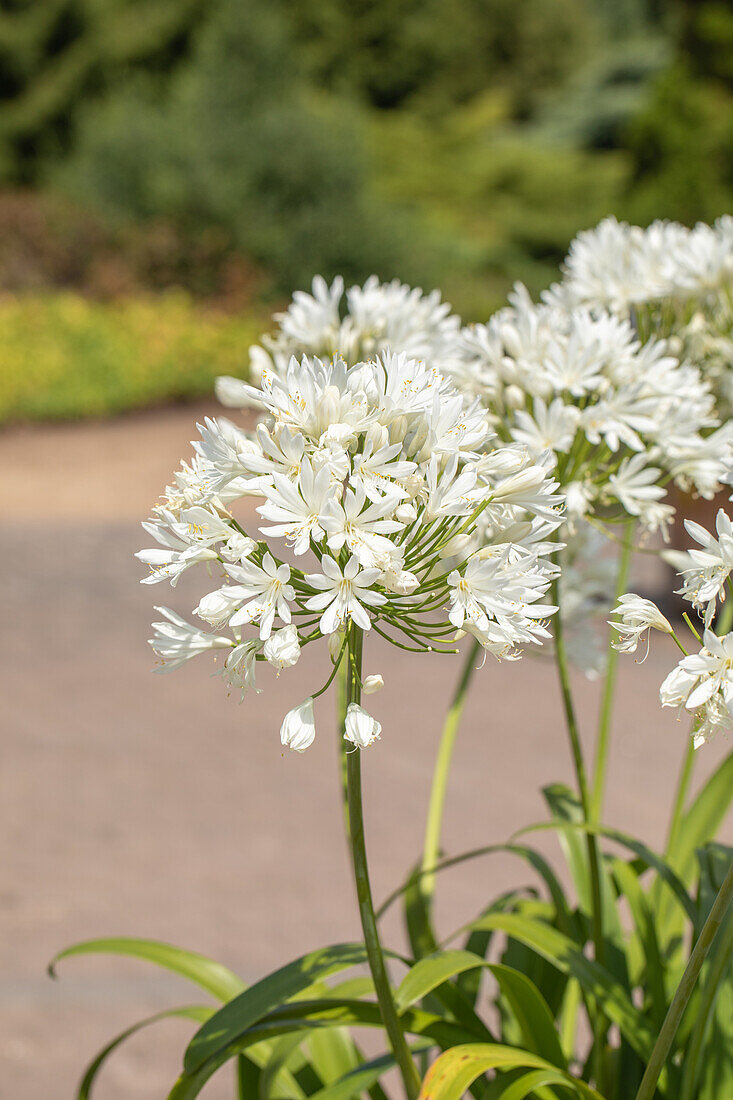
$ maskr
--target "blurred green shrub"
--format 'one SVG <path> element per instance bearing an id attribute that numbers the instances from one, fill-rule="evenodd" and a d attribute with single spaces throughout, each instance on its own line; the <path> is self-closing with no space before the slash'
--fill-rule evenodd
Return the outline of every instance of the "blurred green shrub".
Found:
<path id="1" fill-rule="evenodd" d="M 690 223 L 700 220 L 710 221 L 733 208 L 733 6 L 720 0 L 680 0 L 676 39 L 676 61 L 655 83 L 645 108 L 630 122 L 627 141 L 634 163 L 628 205 L 632 217 L 645 222 L 655 217 L 668 217 Z"/>
<path id="2" fill-rule="evenodd" d="M 264 321 L 251 317 L 233 317 L 196 309 L 188 296 L 178 293 L 155 298 L 122 300 L 111 304 L 93 302 L 75 294 L 0 298 L 0 422 L 33 419 L 66 419 L 108 415 L 126 410 L 210 394 L 214 378 L 221 373 L 245 376 L 248 369 L 248 347 L 261 333 Z"/>
<path id="3" fill-rule="evenodd" d="M 83 111 L 75 153 L 57 176 L 72 195 L 92 202 L 112 213 L 138 219 L 164 215 L 182 226 L 219 225 L 229 234 L 233 243 L 272 272 L 277 286 L 287 289 L 308 283 L 316 271 L 358 278 L 375 271 L 408 276 L 415 272 L 409 220 L 370 194 L 359 114 L 346 105 L 315 97 L 306 83 L 282 11 L 265 0 L 252 0 L 244 20 L 239 0 L 221 0 L 196 42 L 194 54 L 163 96 L 157 82 L 136 82 Z"/>
<path id="4" fill-rule="evenodd" d="M 629 125 L 628 143 L 635 165 L 625 206 L 631 218 L 645 224 L 654 218 L 665 217 L 692 224 L 699 220 L 712 221 L 722 213 L 733 209 L 733 95 L 718 81 L 694 79 L 686 66 L 679 64 L 668 71 L 657 81 L 647 106 Z"/>
<path id="5" fill-rule="evenodd" d="M 188 49 L 189 36 L 207 6 L 199 0 L 9 0 L 0 10 L 0 180 L 32 180 L 41 157 L 67 149 L 74 110 L 86 96 L 125 80 L 140 65 L 160 73 L 169 72 Z"/>
<path id="6" fill-rule="evenodd" d="M 502 88 L 511 100 L 513 115 L 520 117 L 532 110 L 549 88 L 560 85 L 589 52 L 597 27 L 595 4 L 586 0 L 454 0 L 337 0 L 284 0 L 313 81 L 336 92 L 355 94 L 376 108 L 410 107 L 440 113 L 490 89 Z"/>
<path id="7" fill-rule="evenodd" d="M 453 113 L 449 125 L 435 126 L 412 114 L 382 112 L 373 118 L 371 140 L 379 155 L 379 185 L 386 196 L 400 202 L 410 198 L 432 235 L 454 243 L 454 250 L 444 267 L 440 287 L 467 320 L 481 320 L 505 303 L 507 290 L 519 279 L 536 295 L 555 278 L 569 241 L 579 229 L 593 225 L 617 206 L 628 176 L 628 161 L 616 151 L 597 153 L 522 136 L 514 128 L 501 125 L 506 101 L 490 94 Z"/>

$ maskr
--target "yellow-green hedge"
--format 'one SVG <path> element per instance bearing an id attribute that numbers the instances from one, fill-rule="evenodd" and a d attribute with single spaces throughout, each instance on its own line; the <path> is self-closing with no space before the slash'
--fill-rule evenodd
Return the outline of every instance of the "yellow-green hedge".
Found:
<path id="1" fill-rule="evenodd" d="M 263 318 L 222 315 L 196 307 L 186 295 L 176 294 L 106 303 L 93 302 L 73 293 L 0 298 L 0 422 L 36 419 L 70 419 L 91 416 L 103 416 L 129 409 L 211 393 L 213 379 L 220 374 L 247 375 L 248 349 L 266 326 Z"/>

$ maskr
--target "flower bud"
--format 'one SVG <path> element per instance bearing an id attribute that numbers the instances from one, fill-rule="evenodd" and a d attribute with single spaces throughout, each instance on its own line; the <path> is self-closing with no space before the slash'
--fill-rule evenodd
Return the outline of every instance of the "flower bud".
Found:
<path id="1" fill-rule="evenodd" d="M 250 555 L 256 549 L 257 543 L 251 538 L 236 532 L 226 543 L 222 549 L 221 554 L 228 561 L 233 562 L 242 561 Z"/>
<path id="2" fill-rule="evenodd" d="M 285 717 L 282 724 L 280 733 L 281 737 L 281 744 L 297 752 L 302 752 L 311 745 L 315 737 L 315 725 L 313 707 L 313 698 L 309 697 L 299 706 L 291 710 Z"/>
<path id="3" fill-rule="evenodd" d="M 526 398 L 525 394 L 519 386 L 514 384 L 509 384 L 504 391 L 504 401 L 507 407 L 511 409 L 520 409 L 524 407 Z"/>
<path id="4" fill-rule="evenodd" d="M 345 729 L 344 738 L 359 748 L 367 747 L 380 737 L 382 725 L 357 704 L 351 703 L 348 707 L 345 722 Z"/>
<path id="5" fill-rule="evenodd" d="M 328 635 L 327 642 L 329 654 L 332 662 L 335 663 L 341 651 L 344 639 L 344 630 L 338 630 Z"/>
<path id="6" fill-rule="evenodd" d="M 404 595 L 410 595 L 419 587 L 419 579 L 412 573 L 391 564 L 383 573 L 381 578 L 381 582 L 386 589 L 397 594 Z"/>
<path id="7" fill-rule="evenodd" d="M 292 623 L 274 632 L 264 644 L 264 654 L 267 661 L 279 670 L 296 665 L 300 655 L 300 647 L 297 630 Z"/>
<path id="8" fill-rule="evenodd" d="M 363 694 L 367 695 L 375 693 L 381 690 L 384 685 L 384 681 L 381 674 L 373 674 L 368 676 L 363 680 L 362 687 Z"/>

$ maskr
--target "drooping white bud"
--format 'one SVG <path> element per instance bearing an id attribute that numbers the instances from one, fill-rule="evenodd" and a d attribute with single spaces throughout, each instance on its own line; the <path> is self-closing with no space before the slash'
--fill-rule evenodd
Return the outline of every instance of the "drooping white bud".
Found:
<path id="1" fill-rule="evenodd" d="M 312 744 L 315 737 L 315 724 L 313 706 L 313 698 L 309 697 L 302 704 L 288 712 L 283 721 L 280 732 L 282 744 L 296 752 L 303 752 Z"/>
<path id="2" fill-rule="evenodd" d="M 381 690 L 384 685 L 384 680 L 381 674 L 373 674 L 368 676 L 363 680 L 362 687 L 362 692 L 366 695 L 373 694 Z"/>
<path id="3" fill-rule="evenodd" d="M 327 640 L 328 650 L 332 663 L 335 663 L 341 651 L 344 639 L 344 630 L 338 630 L 328 635 Z"/>
<path id="4" fill-rule="evenodd" d="M 381 730 L 381 724 L 359 705 L 352 702 L 348 707 L 345 722 L 345 729 L 344 738 L 352 743 L 357 747 L 362 749 L 367 747 L 380 738 Z"/>

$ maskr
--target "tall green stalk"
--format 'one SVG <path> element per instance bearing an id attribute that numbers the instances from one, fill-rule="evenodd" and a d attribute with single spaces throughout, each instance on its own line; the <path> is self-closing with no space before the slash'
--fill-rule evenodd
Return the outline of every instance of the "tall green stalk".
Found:
<path id="1" fill-rule="evenodd" d="M 465 705 L 468 689 L 481 647 L 479 642 L 474 639 L 467 653 L 464 665 L 448 712 L 445 719 L 433 774 L 428 813 L 426 821 L 420 881 L 420 891 L 427 908 L 431 904 L 435 888 L 435 868 L 439 857 L 441 832 L 448 778 L 456 739 Z"/>
<path id="2" fill-rule="evenodd" d="M 559 608 L 553 618 L 553 631 L 555 646 L 555 655 L 571 751 L 581 804 L 586 825 L 591 823 L 591 798 L 570 681 L 569 665 L 565 641 L 558 581 L 554 579 L 552 588 L 553 602 Z M 591 890 L 591 923 L 595 960 L 601 964 L 605 964 L 605 945 L 603 935 L 602 902 L 599 851 L 597 839 L 594 834 L 588 833 L 586 839 Z M 600 1088 L 602 1069 L 602 1048 L 606 1027 L 601 1013 L 599 1012 L 594 1033 L 596 1052 L 596 1082 Z"/>
<path id="3" fill-rule="evenodd" d="M 401 1073 L 408 1100 L 416 1100 L 420 1089 L 420 1077 L 408 1047 L 399 1019 L 393 998 L 377 927 L 367 861 L 362 799 L 361 772 L 361 750 L 355 749 L 347 753 L 347 798 L 349 825 L 349 836 L 358 904 L 368 959 L 383 1022 L 397 1064 Z M 346 710 L 350 703 L 360 703 L 363 635 L 361 630 L 352 626 L 348 644 L 348 674 L 346 696 L 341 726 L 345 724 Z"/>
<path id="4" fill-rule="evenodd" d="M 695 945 L 653 1049 L 638 1091 L 635 1100 L 653 1100 L 658 1080 L 672 1047 L 673 1041 L 699 976 L 704 961 L 733 899 L 733 867 L 732 863 Z"/>
<path id="5" fill-rule="evenodd" d="M 615 691 L 619 652 L 610 645 L 611 636 L 609 628 L 609 649 L 605 674 L 597 740 L 591 806 L 592 821 L 597 822 L 601 819 L 605 784 L 610 732 Z M 616 603 L 626 590 L 632 554 L 635 523 L 632 519 L 626 524 L 616 580 Z"/>

